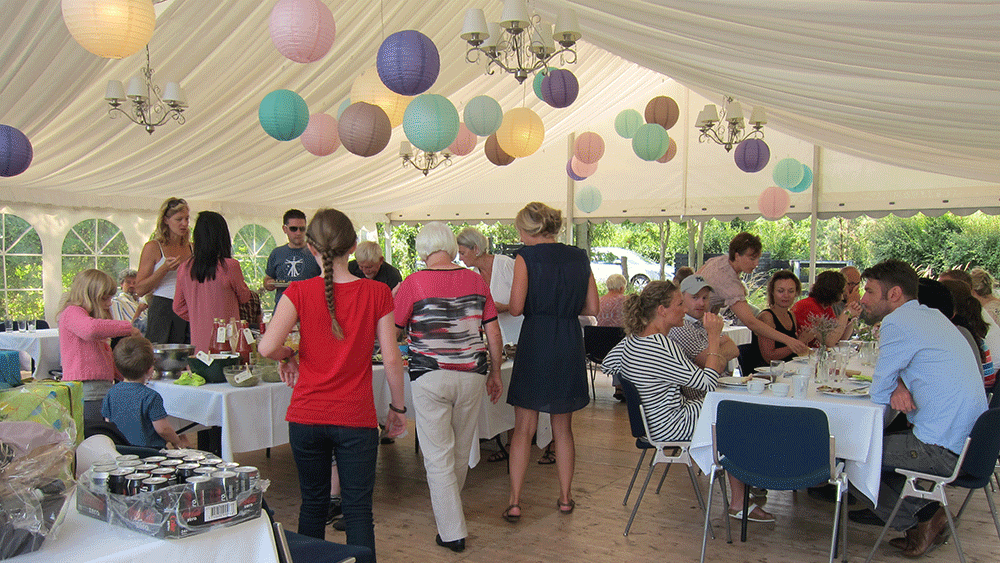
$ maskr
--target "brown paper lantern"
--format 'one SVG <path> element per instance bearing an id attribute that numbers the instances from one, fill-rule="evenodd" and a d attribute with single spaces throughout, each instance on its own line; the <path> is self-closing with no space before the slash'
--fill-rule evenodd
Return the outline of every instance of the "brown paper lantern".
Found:
<path id="1" fill-rule="evenodd" d="M 649 101 L 645 109 L 645 119 L 646 123 L 656 123 L 668 130 L 678 121 L 679 115 L 679 109 L 678 105 L 672 98 L 665 96 L 657 96 Z"/>
<path id="2" fill-rule="evenodd" d="M 515 160 L 515 158 L 509 155 L 501 149 L 497 141 L 495 133 L 488 137 L 485 143 L 484 151 L 489 161 L 498 166 L 506 166 Z"/>
<path id="3" fill-rule="evenodd" d="M 350 152 L 359 156 L 368 157 L 380 153 L 387 145 L 391 136 L 391 126 L 389 118 L 386 113 L 381 107 L 364 102 L 355 102 L 345 109 L 341 116 L 338 126 L 339 137 L 342 145 Z"/>
<path id="4" fill-rule="evenodd" d="M 677 145 L 674 139 L 670 137 L 668 149 L 666 153 L 656 161 L 662 163 L 666 163 L 673 159 L 676 154 L 677 150 Z"/>

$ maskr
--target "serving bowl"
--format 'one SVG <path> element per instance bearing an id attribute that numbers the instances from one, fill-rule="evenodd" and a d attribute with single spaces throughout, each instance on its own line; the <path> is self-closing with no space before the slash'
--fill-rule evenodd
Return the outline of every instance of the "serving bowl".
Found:
<path id="1" fill-rule="evenodd" d="M 194 353 L 194 346 L 189 344 L 153 344 L 154 358 L 154 366 L 156 371 L 157 377 L 163 377 L 175 379 L 179 376 L 181 372 L 188 368 L 188 357 Z"/>
<path id="2" fill-rule="evenodd" d="M 223 373 L 226 380 L 229 384 L 235 387 L 251 387 L 257 385 L 260 381 L 260 377 L 252 372 L 248 366 L 242 365 L 231 365 L 223 367 Z"/>

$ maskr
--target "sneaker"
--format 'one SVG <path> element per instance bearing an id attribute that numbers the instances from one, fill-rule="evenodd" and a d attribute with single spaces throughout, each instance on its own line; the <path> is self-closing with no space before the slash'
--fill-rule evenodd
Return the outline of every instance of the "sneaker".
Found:
<path id="1" fill-rule="evenodd" d="M 341 499 L 338 497 L 331 497 L 328 509 L 328 512 L 326 522 L 327 525 L 335 524 L 335 520 L 342 519 L 342 514 Z"/>

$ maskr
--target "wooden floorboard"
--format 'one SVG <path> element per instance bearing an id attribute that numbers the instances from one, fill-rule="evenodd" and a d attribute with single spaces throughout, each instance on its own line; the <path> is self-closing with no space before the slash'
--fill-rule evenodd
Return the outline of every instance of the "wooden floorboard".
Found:
<path id="1" fill-rule="evenodd" d="M 463 496 L 469 532 L 466 551 L 457 554 L 434 544 L 435 529 L 422 459 L 414 450 L 412 422 L 409 435 L 393 444 L 380 446 L 374 504 L 379 561 L 518 562 L 698 561 L 703 517 L 683 465 L 672 468 L 659 496 L 654 491 L 663 469 L 657 468 L 628 537 L 621 535 L 646 473 L 643 466 L 627 507 L 621 503 L 639 455 L 629 431 L 626 406 L 612 399 L 609 379 L 598 375 L 597 400 L 573 416 L 577 455 L 573 492 L 578 507 L 571 516 L 557 512 L 558 485 L 554 466 L 529 465 L 522 503 L 523 517 L 517 525 L 508 523 L 499 517 L 507 503 L 509 485 L 506 464 L 485 462 L 492 444 L 484 443 L 484 461 L 470 470 Z M 770 492 L 766 508 L 778 518 L 775 524 L 751 524 L 747 543 L 739 543 L 739 522 L 732 520 L 735 543 L 726 544 L 721 496 L 715 489 L 712 524 L 717 539 L 709 539 L 706 561 L 718 562 L 798 563 L 827 561 L 833 505 L 812 499 L 803 492 Z M 238 462 L 259 467 L 263 477 L 272 480 L 266 498 L 286 528 L 296 530 L 299 504 L 298 479 L 289 446 L 274 448 L 269 459 L 261 451 L 235 455 Z M 963 516 L 959 534 L 968 562 L 997 563 L 1000 559 L 1000 543 L 984 495 L 978 492 Z M 878 532 L 878 528 L 850 524 L 848 554 L 851 562 L 863 562 Z M 959 561 L 951 541 L 922 559 L 928 561 Z M 898 551 L 884 543 L 876 553 L 875 561 L 906 561 Z M 327 540 L 343 543 L 344 533 L 327 528 Z M 964 490 L 951 493 L 954 512 L 964 497 Z M 700 485 L 707 495 L 707 478 L 700 475 Z"/>

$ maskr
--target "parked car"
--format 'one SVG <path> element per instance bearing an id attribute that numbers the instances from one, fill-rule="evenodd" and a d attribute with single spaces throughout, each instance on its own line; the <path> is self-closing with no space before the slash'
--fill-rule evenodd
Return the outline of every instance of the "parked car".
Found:
<path id="1" fill-rule="evenodd" d="M 660 279 L 659 270 L 659 264 L 650 261 L 641 255 L 631 250 L 615 247 L 592 247 L 591 252 L 591 268 L 596 281 L 604 283 L 611 274 L 623 274 L 621 260 L 622 256 L 627 259 L 629 285 L 640 290 L 652 280 Z M 665 264 L 664 273 L 664 279 L 672 279 L 674 272 L 674 267 Z"/>

